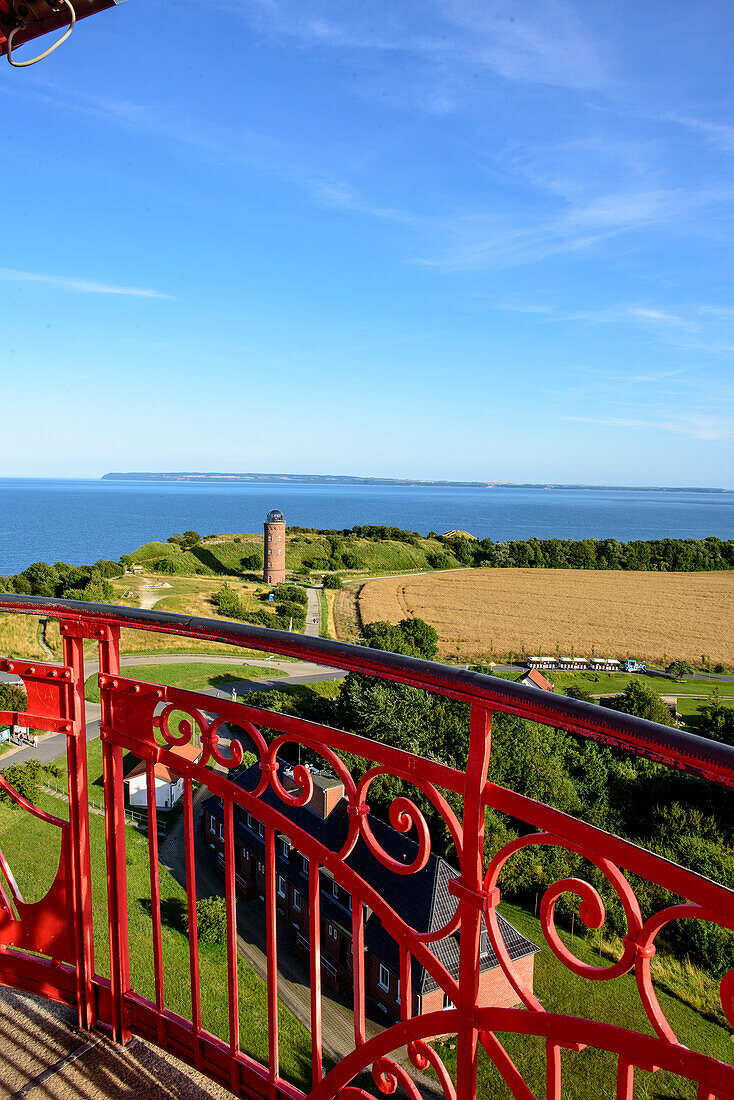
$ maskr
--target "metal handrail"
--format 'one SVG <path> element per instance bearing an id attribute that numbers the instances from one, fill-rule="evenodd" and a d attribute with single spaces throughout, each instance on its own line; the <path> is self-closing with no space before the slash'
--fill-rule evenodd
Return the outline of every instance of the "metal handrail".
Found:
<path id="1" fill-rule="evenodd" d="M 126 627 L 183 636 L 266 651 L 436 691 L 452 698 L 493 707 L 618 747 L 653 760 L 664 758 L 676 768 L 734 787 L 734 747 L 678 729 L 604 709 L 595 704 L 547 693 L 539 700 L 537 689 L 477 672 L 361 646 L 240 623 L 103 604 L 20 595 L 0 594 L 0 610 L 51 615 L 67 621 L 83 618 L 103 626 Z"/>

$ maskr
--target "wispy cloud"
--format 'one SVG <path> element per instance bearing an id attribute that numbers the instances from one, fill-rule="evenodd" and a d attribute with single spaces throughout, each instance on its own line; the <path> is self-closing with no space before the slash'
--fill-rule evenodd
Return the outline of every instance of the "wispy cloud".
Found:
<path id="1" fill-rule="evenodd" d="M 105 283 L 88 279 L 55 275 L 11 269 L 0 268 L 0 281 L 8 282 L 41 284 L 53 289 L 84 294 L 120 296 L 148 299 L 172 299 L 171 295 L 151 288 L 131 287 Z"/>
<path id="2" fill-rule="evenodd" d="M 585 252 L 613 238 L 638 231 L 649 231 L 677 226 L 687 216 L 686 229 L 691 230 L 693 214 L 733 200 L 734 190 L 711 190 L 658 189 L 645 191 L 623 191 L 599 195 L 587 201 L 568 203 L 562 212 L 546 220 L 522 225 L 508 223 L 508 218 L 493 214 L 476 214 L 435 222 L 436 233 L 443 233 L 449 240 L 439 255 L 416 257 L 414 263 L 453 271 L 501 268 L 536 262 L 559 254 Z"/>
<path id="3" fill-rule="evenodd" d="M 611 79 L 603 44 L 588 30 L 588 21 L 581 19 L 573 6 L 560 0 L 528 0 L 520 7 L 510 0 L 501 0 L 489 7 L 484 0 L 411 0 L 399 5 L 383 2 L 346 6 L 338 0 L 326 0 L 305 6 L 297 0 L 245 3 L 240 0 L 214 0 L 215 7 L 246 20 L 262 33 L 316 47 L 372 53 L 402 53 L 427 64 L 433 73 L 440 66 L 446 76 L 453 66 L 471 65 L 493 72 L 507 80 L 585 89 L 600 87 Z"/>
<path id="4" fill-rule="evenodd" d="M 644 432 L 659 431 L 667 432 L 701 440 L 729 442 L 734 440 L 734 428 L 731 423 L 713 415 L 693 414 L 667 418 L 638 418 L 616 417 L 564 416 L 565 420 L 595 424 Z"/>

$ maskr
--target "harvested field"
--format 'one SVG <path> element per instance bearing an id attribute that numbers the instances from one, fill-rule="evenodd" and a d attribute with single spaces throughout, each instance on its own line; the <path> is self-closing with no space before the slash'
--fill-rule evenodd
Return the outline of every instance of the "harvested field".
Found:
<path id="1" fill-rule="evenodd" d="M 482 569 L 441 574 L 372 580 L 363 585 L 359 594 L 359 612 L 364 623 L 380 620 L 396 622 L 407 616 L 418 616 L 433 625 L 439 634 L 440 655 L 472 658 L 495 659 L 519 652 L 555 654 L 557 645 L 561 654 L 591 655 L 632 656 L 654 662 L 679 658 L 699 663 L 703 654 L 713 663 L 734 664 L 734 572 L 676 573 L 533 569 Z"/>

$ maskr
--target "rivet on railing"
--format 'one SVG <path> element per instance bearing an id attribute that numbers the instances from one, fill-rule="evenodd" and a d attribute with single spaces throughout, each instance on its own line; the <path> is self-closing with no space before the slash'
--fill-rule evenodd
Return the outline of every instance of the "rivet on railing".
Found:
<path id="1" fill-rule="evenodd" d="M 62 727 L 62 732 L 67 733 L 71 732 L 72 730 L 72 725 L 69 723 L 65 723 Z"/>
<path id="2" fill-rule="evenodd" d="M 155 697 L 159 699 L 163 697 L 163 692 L 160 690 L 156 690 L 155 695 Z"/>
<path id="3" fill-rule="evenodd" d="M 139 684 L 135 684 L 134 686 L 133 684 L 133 693 L 139 693 L 141 689 Z"/>
<path id="4" fill-rule="evenodd" d="M 9 672 L 13 672 L 15 667 L 13 663 L 12 662 L 8 662 L 6 666 L 7 671 Z"/>
<path id="5" fill-rule="evenodd" d="M 50 669 L 48 673 L 49 678 L 56 678 L 58 672 L 54 669 Z"/>
<path id="6" fill-rule="evenodd" d="M 105 676 L 101 676 L 100 674 L 99 679 L 99 685 L 102 689 L 102 687 L 106 687 L 108 684 L 108 678 Z"/>
<path id="7" fill-rule="evenodd" d="M 26 670 L 26 674 L 31 675 L 35 674 L 36 671 L 35 666 L 28 666 Z"/>
<path id="8" fill-rule="evenodd" d="M 113 689 L 118 687 L 119 686 L 119 682 L 115 679 L 114 678 L 111 682 L 111 686 Z"/>

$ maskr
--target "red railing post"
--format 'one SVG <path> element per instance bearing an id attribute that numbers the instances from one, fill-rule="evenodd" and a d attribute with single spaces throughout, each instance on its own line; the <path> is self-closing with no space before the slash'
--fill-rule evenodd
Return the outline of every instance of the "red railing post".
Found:
<path id="1" fill-rule="evenodd" d="M 64 664 L 72 669 L 72 678 L 67 690 L 67 753 L 73 924 L 74 929 L 77 1005 L 79 1026 L 89 1030 L 95 1026 L 97 1017 L 93 984 L 94 965 L 90 849 L 84 684 L 83 627 L 62 621 L 60 625 Z"/>
<path id="2" fill-rule="evenodd" d="M 459 997 L 457 1007 L 461 1016 L 457 1039 L 457 1096 L 464 1100 L 476 1100 L 478 1031 L 475 1020 L 478 1002 L 480 944 L 484 907 L 483 883 L 484 805 L 483 796 L 491 750 L 491 716 L 487 709 L 474 703 L 470 713 L 470 741 L 466 772 L 463 827 L 463 849 L 460 880 L 454 880 L 450 889 L 458 898 L 460 914 Z"/>
<path id="3" fill-rule="evenodd" d="M 131 1038 L 130 1017 L 125 998 L 130 990 L 124 799 L 122 749 L 109 743 L 104 736 L 104 729 L 113 727 L 112 700 L 110 693 L 102 691 L 101 696 L 101 726 L 103 741 L 103 779 L 105 795 L 105 821 L 111 996 L 112 1020 L 112 1036 L 118 1043 L 127 1044 Z M 94 631 L 99 645 L 99 674 L 119 674 L 119 627 L 107 625 Z"/>

